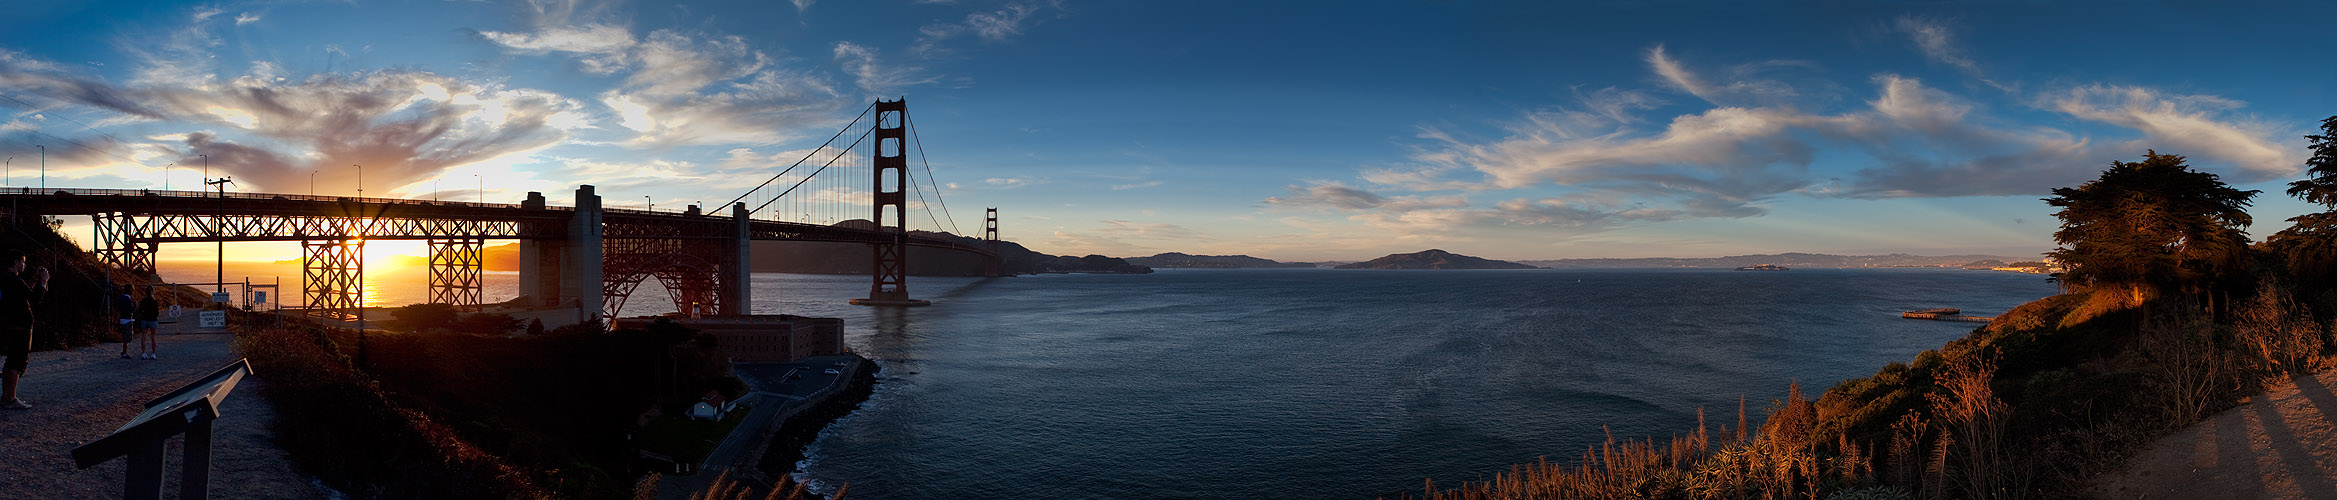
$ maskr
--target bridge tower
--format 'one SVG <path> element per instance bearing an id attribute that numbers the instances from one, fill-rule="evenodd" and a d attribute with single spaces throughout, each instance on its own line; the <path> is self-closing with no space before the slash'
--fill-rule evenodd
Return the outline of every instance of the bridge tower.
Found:
<path id="1" fill-rule="evenodd" d="M 907 177 L 905 150 L 905 99 L 892 101 L 879 100 L 874 104 L 876 119 L 872 133 L 874 140 L 872 159 L 874 200 L 872 220 L 880 230 L 888 233 L 889 242 L 873 244 L 873 282 L 868 298 L 849 300 L 850 304 L 874 306 L 918 306 L 931 305 L 928 301 L 909 298 L 906 286 L 906 262 L 905 251 L 907 247 L 905 192 Z M 886 213 L 889 206 L 893 214 L 888 223 Z"/>
<path id="2" fill-rule="evenodd" d="M 986 213 L 986 220 L 983 239 L 986 249 L 991 253 L 991 257 L 985 262 L 985 269 L 984 276 L 989 277 L 999 277 L 1005 275 L 1003 256 L 1000 252 L 1000 242 L 998 234 L 997 208 L 987 208 Z"/>

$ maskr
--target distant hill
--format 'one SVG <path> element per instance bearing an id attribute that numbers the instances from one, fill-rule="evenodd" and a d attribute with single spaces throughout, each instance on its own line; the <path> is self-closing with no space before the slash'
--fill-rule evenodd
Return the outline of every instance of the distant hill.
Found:
<path id="1" fill-rule="evenodd" d="M 1316 267 L 1311 263 L 1288 263 L 1242 255 L 1192 255 L 1172 252 L 1146 257 L 1130 257 L 1125 259 L 1128 263 L 1156 268 L 1202 268 L 1225 269 L 1256 268 L 1309 268 Z"/>
<path id="2" fill-rule="evenodd" d="M 1393 254 L 1369 261 L 1337 266 L 1337 269 L 1533 269 L 1537 266 L 1487 259 L 1456 254 L 1437 249 L 1432 249 L 1410 254 Z"/>
<path id="3" fill-rule="evenodd" d="M 873 255 L 868 244 L 856 243 L 758 241 L 753 243 L 752 270 L 756 272 L 775 272 L 817 274 L 869 274 L 871 270 Z M 1150 267 L 1130 263 L 1122 259 L 1097 255 L 1080 257 L 1048 255 L 1030 250 L 1013 241 L 1001 241 L 1000 248 L 1007 272 L 1013 274 L 1056 273 L 1107 273 L 1140 274 L 1153 272 Z M 975 254 L 930 248 L 916 247 L 908 250 L 907 272 L 912 275 L 931 276 L 979 276 L 983 270 L 984 258 Z M 937 232 L 911 231 L 912 236 L 949 239 L 978 244 L 980 239 Z M 874 224 L 865 220 L 856 219 L 839 222 L 836 226 L 873 229 Z"/>
<path id="4" fill-rule="evenodd" d="M 1628 258 L 1528 260 L 1523 263 L 1552 268 L 1732 268 L 1763 264 L 1802 268 L 1931 267 L 1960 267 L 1980 261 L 2006 261 L 2019 260 L 2011 257 L 1983 255 L 1920 256 L 1907 254 L 1869 255 L 1852 256 L 1802 253 L 1783 253 L 1733 256 L 1709 258 Z"/>

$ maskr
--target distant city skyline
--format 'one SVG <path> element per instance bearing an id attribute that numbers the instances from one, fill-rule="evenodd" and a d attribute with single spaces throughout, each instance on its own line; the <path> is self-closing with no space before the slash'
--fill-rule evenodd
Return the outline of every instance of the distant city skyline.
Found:
<path id="1" fill-rule="evenodd" d="M 980 228 L 980 207 L 1000 207 L 1004 236 L 1041 252 L 1075 255 L 1244 254 L 1287 261 L 1356 261 L 1432 248 L 1500 260 L 1715 256 L 1790 252 L 2035 255 L 2050 248 L 2057 222 L 2040 198 L 2156 148 L 2259 194 L 2251 235 L 2260 239 L 2315 208 L 2280 193 L 2303 170 L 2304 135 L 2337 110 L 2337 66 L 2316 50 L 2337 7 L 2321 3 L 2247 3 L 2239 7 L 2148 3 L 1919 5 L 1636 2 L 1168 2 L 1005 0 L 718 2 L 521 1 L 118 3 L 68 0 L 15 6 L 0 24 L 0 146 L 11 186 L 32 185 L 44 149 L 48 186 L 195 189 L 205 167 L 243 190 L 354 195 L 361 164 L 366 195 L 516 202 L 528 190 L 562 201 L 577 184 L 595 184 L 611 208 L 723 203 L 819 144 L 871 99 L 905 97 L 960 228 Z M 297 256 L 290 245 L 234 244 L 229 258 L 269 261 Z M 164 260 L 209 259 L 209 245 L 165 247 Z M 89 221 L 73 219 L 66 232 L 87 239 Z"/>

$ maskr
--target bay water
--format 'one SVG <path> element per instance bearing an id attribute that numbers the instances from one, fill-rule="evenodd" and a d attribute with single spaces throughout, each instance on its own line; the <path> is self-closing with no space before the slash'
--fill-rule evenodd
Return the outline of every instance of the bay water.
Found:
<path id="1" fill-rule="evenodd" d="M 1732 423 L 1741 397 L 1755 422 L 1797 380 L 1812 398 L 1842 379 L 1862 376 L 1968 333 L 1976 324 L 1901 319 L 1901 311 L 1944 306 L 1989 315 L 2056 292 L 2040 275 L 1944 269 L 1799 269 L 1782 272 L 1688 269 L 1469 271 L 1256 270 L 1166 270 L 1150 275 L 1067 274 L 998 278 L 911 278 L 911 295 L 935 302 L 924 308 L 868 308 L 844 304 L 867 293 L 867 276 L 756 274 L 754 311 L 845 318 L 848 345 L 883 366 L 872 399 L 825 430 L 809 448 L 798 475 L 825 492 L 848 482 L 855 499 L 1031 499 L 1373 498 L 1418 491 L 1426 477 L 1446 486 L 1484 478 L 1541 457 L 1569 464 L 1610 434 L 1622 440 L 1692 433 L 1700 407 L 1715 431 Z M 424 301 L 426 277 L 416 269 L 369 273 L 369 304 L 391 306 Z M 283 278 L 285 305 L 297 304 L 298 266 L 229 263 L 228 280 Z M 625 307 L 629 315 L 672 310 L 661 288 L 646 283 Z M 163 276 L 177 282 L 211 282 L 212 266 L 164 263 Z M 516 294 L 515 273 L 488 273 L 486 299 L 499 302 Z"/>

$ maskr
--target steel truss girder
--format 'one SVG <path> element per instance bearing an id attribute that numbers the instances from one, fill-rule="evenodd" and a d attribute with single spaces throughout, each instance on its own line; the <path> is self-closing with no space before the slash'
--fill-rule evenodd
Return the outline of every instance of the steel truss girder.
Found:
<path id="1" fill-rule="evenodd" d="M 303 291 L 310 314 L 334 320 L 354 319 L 361 306 L 364 288 L 363 271 L 363 239 L 303 241 Z"/>
<path id="2" fill-rule="evenodd" d="M 382 239 L 482 238 L 501 239 L 564 238 L 564 232 L 544 229 L 547 224 L 528 224 L 517 221 L 454 219 L 350 218 L 316 215 L 231 215 L 223 217 L 187 214 L 143 215 L 114 214 L 98 217 L 118 219 L 113 227 L 129 230 L 124 241 L 148 244 L 183 242 L 240 241 L 298 241 L 347 238 Z"/>
<path id="3" fill-rule="evenodd" d="M 454 305 L 460 308 L 475 308 L 483 302 L 482 282 L 484 238 L 462 238 L 458 239 L 428 239 L 429 293 L 429 302 Z"/>
<path id="4" fill-rule="evenodd" d="M 126 270 L 141 276 L 152 276 L 156 274 L 156 259 L 158 244 L 149 240 L 138 240 L 136 236 L 145 233 L 139 229 L 140 219 L 117 213 L 105 213 L 92 216 L 97 242 L 97 252 L 105 262 L 117 268 Z"/>
<path id="5" fill-rule="evenodd" d="M 616 318 L 629 297 L 643 281 L 654 276 L 665 286 L 677 312 L 700 314 L 718 314 L 723 301 L 730 300 L 720 293 L 726 275 L 721 264 L 730 250 L 724 242 L 707 239 L 669 239 L 625 238 L 603 240 L 603 317 Z"/>

